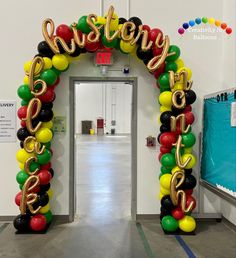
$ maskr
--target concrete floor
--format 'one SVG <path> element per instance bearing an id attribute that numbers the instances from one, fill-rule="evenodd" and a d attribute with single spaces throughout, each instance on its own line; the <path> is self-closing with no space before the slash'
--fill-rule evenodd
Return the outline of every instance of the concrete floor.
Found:
<path id="1" fill-rule="evenodd" d="M 78 173 L 76 178 L 78 195 L 77 202 L 78 215 L 75 222 L 70 224 L 52 225 L 46 235 L 15 235 L 12 224 L 0 224 L 0 258 L 9 258 L 52 258 L 56 257 L 63 258 L 151 258 L 155 257 L 166 258 L 173 257 L 177 258 L 192 257 L 221 258 L 236 258 L 236 232 L 233 226 L 224 221 L 220 223 L 212 222 L 199 222 L 195 236 L 180 236 L 164 235 L 158 221 L 143 221 L 136 223 L 130 219 L 130 173 L 130 138 L 88 136 L 77 139 L 77 155 L 78 159 L 77 168 Z"/>

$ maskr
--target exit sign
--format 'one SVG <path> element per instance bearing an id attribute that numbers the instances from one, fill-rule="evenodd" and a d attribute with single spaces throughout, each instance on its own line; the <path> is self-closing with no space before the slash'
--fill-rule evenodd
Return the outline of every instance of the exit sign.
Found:
<path id="1" fill-rule="evenodd" d="M 100 52 L 97 52 L 95 58 L 95 64 L 98 65 L 112 65 L 112 53 L 109 51 L 104 51 Z"/>

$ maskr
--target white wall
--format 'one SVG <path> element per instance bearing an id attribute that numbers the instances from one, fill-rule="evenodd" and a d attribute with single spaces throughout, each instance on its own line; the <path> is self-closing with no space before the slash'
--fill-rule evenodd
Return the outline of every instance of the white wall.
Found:
<path id="1" fill-rule="evenodd" d="M 92 128 L 95 129 L 95 133 L 97 133 L 97 118 L 104 118 L 104 133 L 111 133 L 111 129 L 115 129 L 116 134 L 131 134 L 131 112 L 132 90 L 132 86 L 128 84 L 122 83 L 100 82 L 102 83 L 76 83 L 75 92 L 76 96 L 75 111 L 75 126 L 77 134 L 81 134 L 82 130 L 81 125 L 81 121 L 85 120 L 89 120 L 93 122 Z M 112 127 L 111 121 L 116 120 L 116 125 Z"/>
<path id="2" fill-rule="evenodd" d="M 233 26 L 236 20 L 235 13 L 235 1 L 217 0 L 183 0 L 175 1 L 171 0 L 161 1 L 151 0 L 147 2 L 130 0 L 130 16 L 139 16 L 144 22 L 152 27 L 157 26 L 170 36 L 172 44 L 180 45 L 182 52 L 182 56 L 187 66 L 193 70 L 194 88 L 198 95 L 198 99 L 194 107 L 194 111 L 197 117 L 194 130 L 197 135 L 201 129 L 201 108 L 203 96 L 210 93 L 235 86 L 236 82 L 235 75 L 235 30 L 231 37 L 225 37 L 215 41 L 206 40 L 198 41 L 194 40 L 188 35 L 181 37 L 177 34 L 177 29 L 183 22 L 196 17 L 205 15 L 214 17 L 225 21 Z M 6 1 L 1 4 L 1 11 L 0 22 L 5 25 L 2 28 L 0 45 L 1 49 L 1 99 L 17 99 L 16 92 L 18 86 L 22 83 L 23 73 L 23 63 L 27 60 L 32 58 L 36 52 L 37 43 L 42 40 L 41 29 L 41 24 L 44 18 L 51 17 L 57 25 L 63 23 L 69 24 L 84 14 L 95 13 L 100 14 L 99 1 L 69 1 L 61 1 L 58 5 L 58 1 L 42 1 L 36 6 L 33 1 L 23 0 L 21 1 Z M 147 135 L 156 135 L 158 131 L 157 117 L 159 113 L 159 109 L 156 98 L 159 92 L 155 86 L 155 81 L 140 62 L 131 56 L 131 76 L 138 76 L 138 191 L 138 214 L 152 214 L 159 213 L 159 202 L 155 197 L 159 189 L 158 175 L 160 166 L 156 158 L 156 151 L 145 148 L 145 139 Z M 68 133 L 63 137 L 55 135 L 54 146 L 55 153 L 54 158 L 55 178 L 53 182 L 55 195 L 52 207 L 55 214 L 68 214 L 69 186 L 69 145 L 68 147 L 69 138 Z M 4 180 L 0 180 L 0 215 L 11 215 L 19 213 L 14 203 L 14 197 L 18 189 L 15 177 L 18 170 L 15 158 L 15 154 L 18 148 L 18 143 L 5 144 L 1 143 L 0 148 L 1 166 Z M 88 54 L 72 65 L 70 70 L 67 74 L 62 76 L 62 81 L 57 90 L 57 100 L 55 106 L 55 114 L 69 116 L 69 94 L 68 89 L 69 81 L 68 76 L 100 76 L 98 69 L 93 66 L 93 55 Z M 203 196 L 204 211 L 222 211 L 227 218 L 236 224 L 236 208 L 204 189 Z M 128 17 L 127 1 L 113 0 L 114 1 L 104 1 L 106 11 L 111 2 L 118 11 L 118 15 Z M 119 68 L 128 61 L 127 57 L 120 55 L 116 56 L 114 68 Z M 122 72 L 111 72 L 108 76 L 123 76 Z M 69 129 L 69 118 L 67 124 Z"/>

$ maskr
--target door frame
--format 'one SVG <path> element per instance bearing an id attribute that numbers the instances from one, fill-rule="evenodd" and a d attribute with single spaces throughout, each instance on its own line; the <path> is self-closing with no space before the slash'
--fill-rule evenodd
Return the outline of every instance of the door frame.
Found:
<path id="1" fill-rule="evenodd" d="M 70 125 L 69 136 L 70 140 L 69 145 L 70 149 L 69 172 L 69 221 L 72 222 L 74 221 L 76 209 L 76 191 L 75 168 L 75 101 L 74 86 L 76 82 L 84 83 L 101 82 L 121 82 L 132 85 L 132 100 L 131 123 L 131 185 L 131 216 L 132 220 L 136 220 L 137 210 L 137 100 L 137 94 L 138 90 L 137 77 L 70 77 L 69 86 L 69 101 Z"/>

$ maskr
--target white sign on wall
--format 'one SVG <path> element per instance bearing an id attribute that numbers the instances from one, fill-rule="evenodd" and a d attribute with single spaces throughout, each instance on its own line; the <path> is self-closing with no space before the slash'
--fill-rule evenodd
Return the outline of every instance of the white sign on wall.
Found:
<path id="1" fill-rule="evenodd" d="M 0 100 L 0 142 L 15 142 L 16 140 L 16 101 L 6 101 Z"/>

